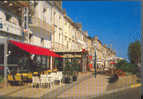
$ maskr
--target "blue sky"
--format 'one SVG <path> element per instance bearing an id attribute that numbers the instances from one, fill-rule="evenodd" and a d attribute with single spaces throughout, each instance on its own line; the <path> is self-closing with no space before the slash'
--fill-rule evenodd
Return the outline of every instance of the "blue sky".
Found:
<path id="1" fill-rule="evenodd" d="M 141 2 L 137 1 L 135 2 L 131 1 L 125 2 L 118 1 L 120 2 L 107 1 L 109 2 L 101 1 L 100 2 L 94 1 L 63 1 L 63 8 L 65 8 L 68 16 L 70 16 L 73 21 L 82 23 L 82 29 L 88 31 L 89 35 L 89 36 L 93 37 L 94 35 L 98 36 L 101 41 L 105 44 L 109 45 L 112 44 L 112 49 L 113 49 L 117 52 L 117 56 L 125 58 L 129 58 L 127 56 L 127 51 L 129 43 L 137 39 L 139 39 L 141 31 Z"/>

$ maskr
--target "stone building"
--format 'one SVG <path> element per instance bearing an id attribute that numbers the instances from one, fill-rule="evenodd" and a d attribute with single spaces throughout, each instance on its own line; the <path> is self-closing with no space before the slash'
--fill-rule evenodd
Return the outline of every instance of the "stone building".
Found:
<path id="1" fill-rule="evenodd" d="M 24 1 L 15 1 L 11 2 L 5 1 L 0 1 L 0 37 L 5 37 L 18 40 L 24 40 L 24 33 L 23 35 L 24 30 L 23 21 L 23 17 L 24 17 L 22 13 L 23 13 L 25 7 L 28 7 L 28 2 Z"/>
<path id="2" fill-rule="evenodd" d="M 52 3 L 47 1 L 31 1 L 30 3 L 31 5 L 29 11 L 29 33 L 27 41 L 32 44 L 40 46 L 51 49 L 52 47 L 52 43 L 51 45 L 52 39 L 52 34 L 54 34 L 55 29 L 52 23 L 53 13 L 52 15 L 53 6 L 52 8 Z"/>
<path id="3" fill-rule="evenodd" d="M 3 37 L 7 37 L 16 39 L 21 40 L 28 43 L 50 49 L 56 52 L 71 52 L 69 53 L 75 52 L 79 52 L 79 53 L 85 50 L 88 52 L 87 55 L 88 59 L 85 59 L 89 62 L 84 64 L 86 65 L 84 66 L 85 68 L 87 64 L 92 64 L 93 67 L 95 59 L 97 64 L 103 66 L 109 66 L 109 62 L 107 60 L 112 57 L 117 56 L 114 54 L 116 54 L 113 50 L 109 48 L 100 41 L 96 35 L 94 38 L 89 37 L 87 31 L 83 31 L 82 28 L 82 24 L 73 22 L 71 18 L 67 15 L 65 9 L 62 8 L 62 1 L 18 1 L 8 2 L 3 1 L 0 5 L 1 5 L 0 10 L 0 36 Z M 9 10 L 5 9 L 5 6 L 8 6 Z M 52 62 L 52 57 L 51 60 L 47 60 Z"/>

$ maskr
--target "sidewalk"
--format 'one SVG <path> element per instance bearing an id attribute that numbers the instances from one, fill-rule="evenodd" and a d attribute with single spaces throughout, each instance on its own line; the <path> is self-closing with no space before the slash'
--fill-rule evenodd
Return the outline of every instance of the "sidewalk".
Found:
<path id="1" fill-rule="evenodd" d="M 85 97 L 90 96 L 97 95 L 101 94 L 105 92 L 108 84 L 108 80 L 105 78 L 108 78 L 108 76 L 101 75 L 97 75 L 96 78 L 93 76 L 89 79 L 84 81 L 79 84 L 75 86 L 71 89 L 65 92 L 58 96 L 58 98 L 64 98 L 68 99 L 70 97 L 74 97 L 76 99 L 76 98 L 84 96 Z"/>
<path id="2" fill-rule="evenodd" d="M 25 86 L 13 87 L 9 86 L 8 88 L 0 88 L 0 99 L 40 99 L 50 99 L 65 98 L 67 99 L 72 98 L 76 99 L 78 98 L 87 99 L 87 97 L 96 96 L 104 95 L 106 93 L 115 89 L 126 87 L 136 83 L 137 78 L 134 76 L 130 76 L 120 77 L 118 81 L 114 83 L 110 84 L 109 85 L 108 80 L 109 76 L 101 75 L 97 75 L 95 79 L 94 75 L 91 73 L 80 73 L 77 81 L 70 84 L 62 84 L 62 86 L 56 85 L 55 88 L 33 88 L 30 86 Z"/>
<path id="3" fill-rule="evenodd" d="M 82 96 L 82 99 L 88 99 L 89 97 L 100 96 L 101 96 L 109 92 L 114 92 L 114 90 L 118 91 L 119 90 L 125 88 L 129 86 L 129 87 L 132 86 L 132 85 L 137 83 L 137 77 L 134 75 L 127 76 L 123 77 L 119 77 L 118 81 L 114 83 L 110 84 L 112 83 L 108 83 L 108 79 L 106 79 L 110 77 L 109 76 L 101 75 L 97 75 L 97 76 L 95 79 L 94 76 L 87 80 L 86 80 L 70 89 L 69 90 L 64 92 L 60 95 L 57 97 L 60 99 L 78 99 L 78 98 L 80 99 Z"/>
<path id="4" fill-rule="evenodd" d="M 91 75 L 91 73 L 83 73 L 81 74 L 80 72 L 79 76 L 78 81 L 71 84 L 63 84 L 60 86 L 61 85 L 56 85 L 55 88 L 33 88 L 30 86 L 21 86 L 17 87 L 17 86 L 14 87 L 10 86 L 7 88 L 0 88 L 0 98 L 3 97 L 9 99 L 22 99 L 20 98 L 24 99 L 22 98 L 27 99 L 36 99 L 38 98 L 43 99 L 47 99 L 47 97 L 52 97 L 56 96 L 62 92 L 72 87 L 77 83 L 79 83 L 84 80 L 89 78 Z"/>
<path id="5" fill-rule="evenodd" d="M 106 90 L 113 90 L 114 89 L 126 87 L 137 83 L 138 78 L 134 75 L 131 75 L 127 76 L 119 77 L 119 81 L 118 79 L 115 83 L 112 83 L 108 85 Z"/>

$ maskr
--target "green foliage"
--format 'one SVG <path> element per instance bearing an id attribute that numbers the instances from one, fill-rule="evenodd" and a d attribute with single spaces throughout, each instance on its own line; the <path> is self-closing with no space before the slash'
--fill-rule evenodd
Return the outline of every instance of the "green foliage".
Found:
<path id="1" fill-rule="evenodd" d="M 0 77 L 0 82 L 4 81 L 3 80 L 3 77 L 1 75 Z"/>
<path id="2" fill-rule="evenodd" d="M 68 76 L 72 76 L 73 74 L 73 69 L 71 63 L 71 61 L 70 63 L 67 59 L 65 62 L 64 72 L 63 70 L 64 75 Z"/>
<path id="3" fill-rule="evenodd" d="M 137 40 L 137 41 L 130 43 L 129 47 L 128 48 L 128 57 L 130 61 L 132 64 L 136 64 L 141 63 L 141 45 L 140 41 Z"/>
<path id="4" fill-rule="evenodd" d="M 77 60 L 75 59 L 73 59 L 72 62 L 72 66 L 74 71 L 79 72 L 80 71 L 80 67 Z"/>
<path id="5" fill-rule="evenodd" d="M 120 61 L 115 65 L 117 69 L 119 69 L 125 72 L 133 73 L 133 74 L 137 73 L 137 70 L 138 68 L 136 64 L 133 64 L 129 63 L 125 60 L 122 60 Z"/>

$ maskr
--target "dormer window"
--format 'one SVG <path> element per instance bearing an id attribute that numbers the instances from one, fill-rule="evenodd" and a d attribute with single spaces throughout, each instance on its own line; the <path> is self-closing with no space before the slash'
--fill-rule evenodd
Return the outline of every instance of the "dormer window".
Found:
<path id="1" fill-rule="evenodd" d="M 44 40 L 44 38 L 41 38 L 41 44 Z"/>

